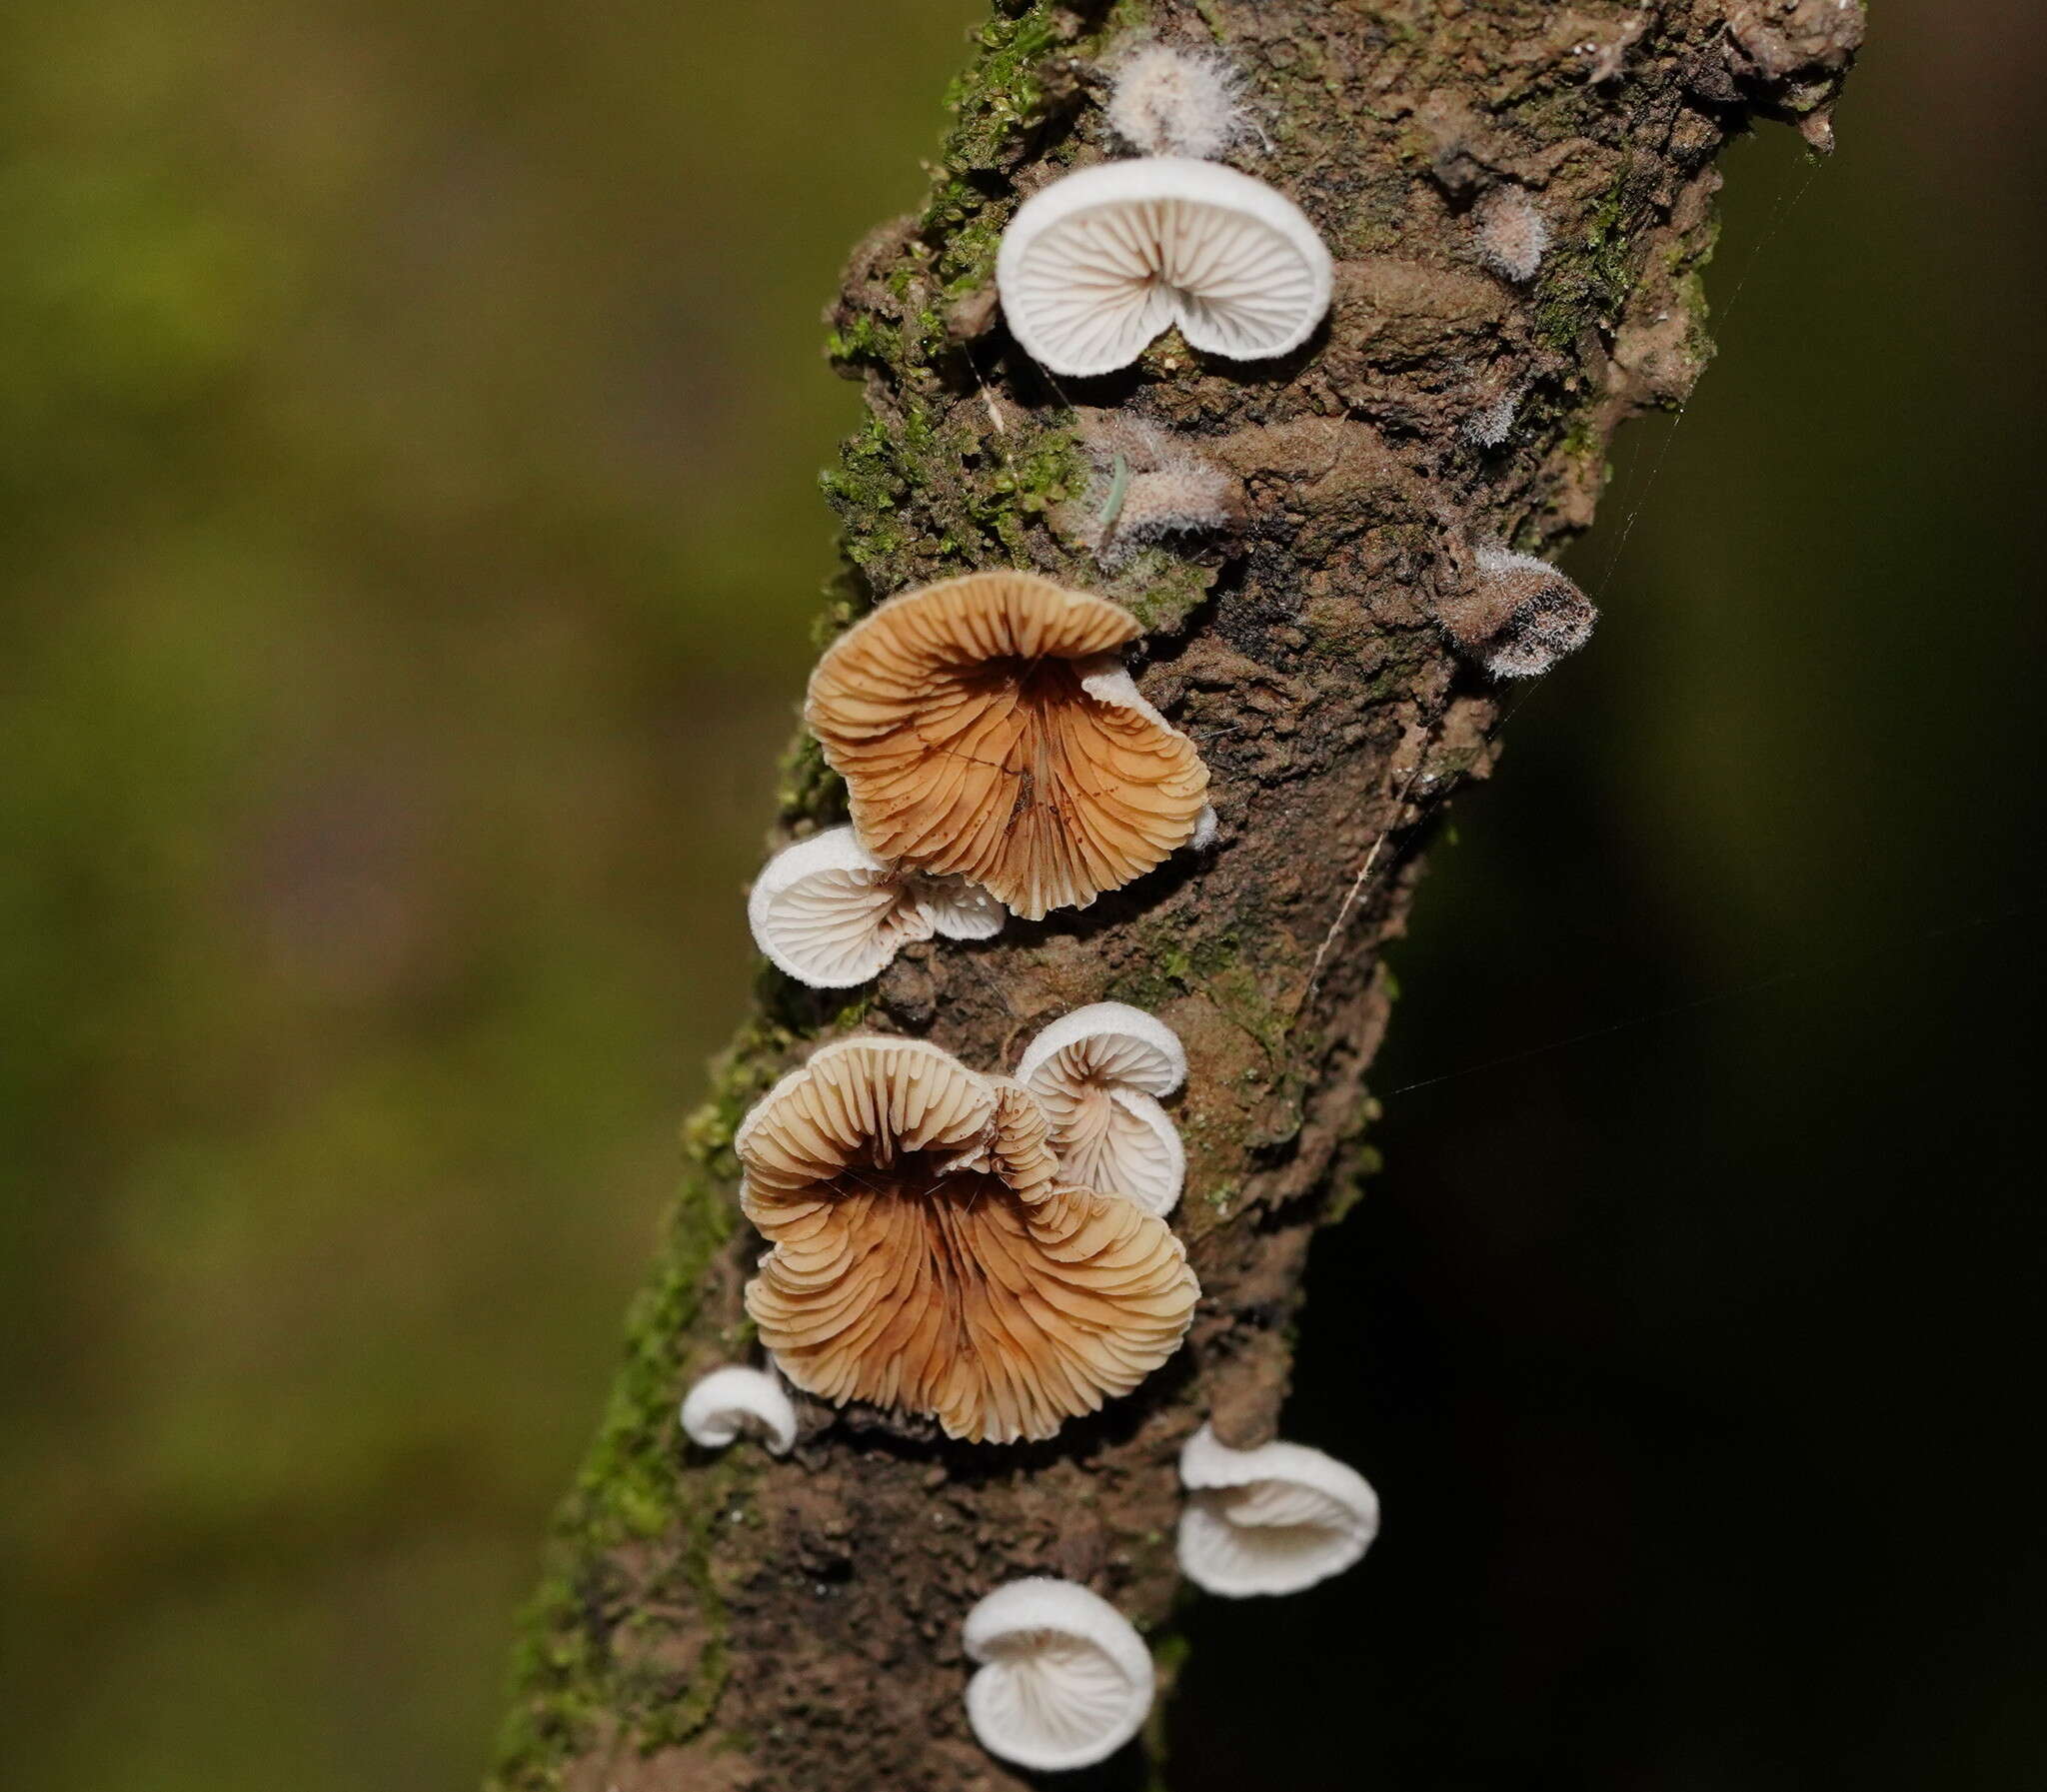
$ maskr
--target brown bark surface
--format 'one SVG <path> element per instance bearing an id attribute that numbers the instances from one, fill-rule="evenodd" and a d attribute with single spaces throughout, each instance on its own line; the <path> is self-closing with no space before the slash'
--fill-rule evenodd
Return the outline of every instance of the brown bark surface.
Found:
<path id="1" fill-rule="evenodd" d="M 689 1128 L 690 1175 L 599 1444 L 559 1527 L 494 1785 L 602 1789 L 1002 1788 L 1025 1782 L 981 1752 L 965 1726 L 960 1620 L 976 1598 L 1019 1574 L 1055 1573 L 1094 1587 L 1149 1634 L 1168 1668 L 1178 1446 L 1204 1417 L 1238 1446 L 1275 1435 L 1308 1242 L 1350 1204 L 1366 1157 L 1367 1069 L 1389 1013 L 1378 947 L 1401 926 L 1427 826 L 1454 787 L 1489 770 L 1504 692 L 1454 650 L 1438 617 L 1468 612 L 1478 547 L 1549 548 L 1590 523 L 1612 430 L 1632 412 L 1680 405 L 1708 355 L 1699 271 L 1711 247 L 1715 153 L 1756 112 L 1792 120 L 1817 148 L 1863 22 L 1847 0 L 1582 0 L 1571 7 L 1467 0 L 1171 0 L 1109 10 L 998 5 L 924 216 L 883 228 L 858 251 L 833 317 L 835 354 L 865 384 L 871 420 L 825 483 L 847 526 L 848 571 L 829 621 L 837 629 L 900 589 L 984 566 L 1024 565 L 1127 604 L 1148 629 L 1133 658 L 1145 696 L 1194 740 L 1212 774 L 1219 840 L 1116 893 L 982 943 L 913 946 L 865 997 L 830 998 L 769 975 L 710 1105 Z M 1178 1029 L 1192 1069 L 1175 1111 L 1189 1151 L 1186 1196 L 1173 1217 L 1203 1288 L 1187 1346 L 1136 1392 L 1037 1446 L 967 1446 L 901 1416 L 798 1399 L 805 1435 L 791 1458 L 690 1448 L 674 1406 L 695 1376 L 750 1349 L 739 1293 L 762 1245 L 738 1217 L 731 1133 L 750 1100 L 822 1038 L 862 1029 L 934 1038 L 979 1071 L 1006 1071 L 1030 1033 L 1075 1005 L 1131 1000 Z M 1227 52 L 1267 143 L 1232 159 L 1296 198 L 1337 260 L 1335 303 L 1322 331 L 1284 363 L 1242 368 L 1201 360 L 1166 336 L 1124 375 L 1055 384 L 1011 347 L 991 301 L 994 244 L 1016 201 L 1068 167 L 1114 153 L 1099 106 L 1098 58 L 1139 32 Z M 1140 424 L 1235 480 L 1225 528 L 1098 559 L 1090 543 L 1103 467 L 1156 441 Z M 1524 188 L 1551 234 L 1532 280 L 1495 272 L 1481 233 L 1489 194 Z M 782 824 L 796 834 L 843 818 L 844 793 L 805 749 L 793 758 Z M 1136 1785 L 1150 1769 L 1135 1748 L 1081 1782 Z"/>

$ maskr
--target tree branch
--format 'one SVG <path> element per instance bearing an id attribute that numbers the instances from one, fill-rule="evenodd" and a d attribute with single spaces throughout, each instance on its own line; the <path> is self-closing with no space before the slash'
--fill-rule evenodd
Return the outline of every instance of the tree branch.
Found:
<path id="1" fill-rule="evenodd" d="M 560 1522 L 494 1784 L 498 1788 L 1000 1788 L 1023 1783 L 977 1748 L 963 1720 L 962 1615 L 1002 1580 L 1046 1571 L 1094 1586 L 1146 1631 L 1168 1666 L 1178 1445 L 1204 1417 L 1238 1446 L 1274 1433 L 1308 1240 L 1352 1203 L 1365 1162 L 1366 1070 L 1388 1017 L 1378 946 L 1401 927 L 1427 827 L 1452 789 L 1489 771 L 1503 693 L 1460 648 L 1485 549 L 1547 547 L 1590 524 L 1612 430 L 1642 409 L 1679 407 L 1709 353 L 1700 272 L 1713 242 L 1714 155 L 1755 111 L 1792 119 L 1817 147 L 1862 26 L 1846 0 L 1582 0 L 1576 5 L 1163 0 L 1086 11 L 1001 3 L 956 94 L 957 119 L 923 216 L 887 225 L 859 248 L 832 316 L 834 358 L 865 384 L 868 418 L 823 483 L 844 524 L 847 563 L 822 640 L 903 588 L 985 566 L 1024 565 L 1123 602 L 1146 624 L 1141 690 L 1195 741 L 1212 774 L 1219 840 L 1111 896 L 977 945 L 940 941 L 906 950 L 869 994 L 836 1000 L 770 974 L 688 1137 L 688 1174 L 598 1443 Z M 739 1295 L 760 1245 L 737 1215 L 733 1132 L 749 1104 L 817 1040 L 857 1027 L 930 1036 L 982 1071 L 1002 1070 L 1043 1021 L 1099 999 L 1130 1001 L 1165 1017 L 1187 1044 L 1187 1196 L 1175 1218 L 1204 1292 L 1186 1347 L 1136 1392 L 1039 1446 L 971 1447 L 889 1414 L 798 1399 L 805 1437 L 785 1461 L 744 1444 L 712 1458 L 681 1439 L 674 1408 L 692 1378 L 750 1346 Z M 1139 30 L 1225 49 L 1269 147 L 1239 159 L 1306 209 L 1339 264 L 1331 318 L 1298 354 L 1274 366 L 1204 363 L 1167 336 L 1125 374 L 1060 387 L 1010 346 L 991 303 L 995 246 L 1018 197 L 1111 148 L 1094 95 L 1097 53 Z M 1106 513 L 1128 497 L 1133 454 L 1190 455 L 1237 497 L 1213 534 L 1116 541 Z M 796 833 L 844 819 L 844 793 L 807 741 L 788 763 L 781 824 Z M 1101 1784 L 1142 1772 L 1126 1757 Z"/>

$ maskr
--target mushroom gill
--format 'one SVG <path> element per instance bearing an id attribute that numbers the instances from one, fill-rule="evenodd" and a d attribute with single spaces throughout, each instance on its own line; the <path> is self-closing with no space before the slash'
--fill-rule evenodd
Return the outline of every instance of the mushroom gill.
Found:
<path id="1" fill-rule="evenodd" d="M 825 654 L 810 683 L 805 719 L 849 789 L 852 817 L 863 845 L 880 859 L 979 884 L 1018 914 L 1034 920 L 1056 906 L 1082 906 L 1151 870 L 1192 838 L 1206 799 L 1207 774 L 1193 747 L 1142 700 L 1114 653 L 1140 633 L 1136 621 L 1116 605 L 1024 572 L 971 574 L 889 600 Z"/>
<path id="2" fill-rule="evenodd" d="M 948 1435 L 978 1442 L 1048 1438 L 1067 1419 L 1131 1389 L 1179 1346 L 1199 1291 L 1180 1244 L 1163 1222 L 1122 1198 L 1059 1183 L 1043 1112 L 1019 1084 L 978 1075 L 926 1041 L 863 1037 L 827 1046 L 775 1086 L 746 1118 L 735 1144 L 746 1171 L 741 1205 L 773 1247 L 745 1292 L 747 1308 L 786 1378 L 836 1405 L 854 1399 L 936 1418 Z"/>

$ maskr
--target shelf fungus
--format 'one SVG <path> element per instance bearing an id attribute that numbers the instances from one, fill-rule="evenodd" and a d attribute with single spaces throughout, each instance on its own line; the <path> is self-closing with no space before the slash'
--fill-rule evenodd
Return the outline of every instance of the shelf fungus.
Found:
<path id="1" fill-rule="evenodd" d="M 776 1085 L 743 1121 L 735 1145 L 745 1171 L 741 1207 L 773 1246 L 746 1290 L 746 1307 L 784 1376 L 834 1404 L 857 1400 L 935 1418 L 947 1435 L 981 1443 L 1046 1439 L 1065 1421 L 1133 1388 L 1178 1348 L 1199 1291 L 1181 1245 L 1162 1221 L 1127 1200 L 1061 1180 L 1043 1111 L 1018 1082 L 977 1075 L 937 1046 L 919 1040 L 865 1036 L 829 1044 Z"/>
<path id="2" fill-rule="evenodd" d="M 1098 1764 L 1131 1739 L 1143 1725 L 1153 1699 L 1154 1675 L 1150 1654 L 1131 1623 L 1099 1596 L 1074 1583 L 1044 1576 L 1012 1581 L 984 1597 L 969 1613 L 962 1632 L 965 1650 L 980 1666 L 968 1684 L 966 1700 L 970 1723 L 983 1748 L 1005 1761 L 1035 1771 L 1071 1770 Z"/>
<path id="3" fill-rule="evenodd" d="M 998 250 L 997 283 L 1010 332 L 1029 355 L 1056 376 L 1083 377 L 1109 373 L 1134 362 L 1153 338 L 1174 325 L 1191 349 L 1237 361 L 1260 361 L 1287 354 L 1305 342 L 1329 307 L 1332 282 L 1331 260 L 1312 224 L 1290 199 L 1258 180 L 1214 163 L 1180 155 L 1105 162 L 1077 171 L 1036 192 L 1018 209 Z"/>
<path id="4" fill-rule="evenodd" d="M 797 1440 L 797 1416 L 788 1393 L 771 1373 L 739 1365 L 726 1365 L 709 1372 L 693 1384 L 680 1407 L 679 1420 L 686 1434 L 697 1444 L 710 1448 L 725 1448 L 744 1435 L 758 1436 L 772 1454 L 785 1455 Z"/>
<path id="5" fill-rule="evenodd" d="M 1016 1074 L 1046 1112 L 1061 1174 L 1086 1186 L 1127 1196 L 1147 1211 L 1163 1216 L 1178 1202 L 1184 1175 L 1184 1153 L 1177 1127 L 1156 1098 L 1177 1089 L 1186 1078 L 1186 1055 L 1175 1032 L 1154 1016 L 1124 1003 L 1104 1002 L 1076 1009 L 1042 1029 L 1025 1048 Z"/>
<path id="6" fill-rule="evenodd" d="M 842 988 L 868 981 L 888 966 L 903 945 L 940 934 L 953 939 L 984 939 L 999 933 L 1008 915 L 996 898 L 959 879 L 927 877 L 880 861 L 862 847 L 853 827 L 831 829 L 781 851 L 762 872 L 748 899 L 749 920 L 756 945 L 783 971 L 813 988 Z"/>
<path id="7" fill-rule="evenodd" d="M 1436 603 L 1436 617 L 1457 647 L 1495 678 L 1528 678 L 1548 672 L 1560 658 L 1585 644 L 1598 617 L 1591 600 L 1563 573 L 1539 557 L 1488 546 L 1475 553 L 1475 578 L 1461 591 Z"/>
<path id="8" fill-rule="evenodd" d="M 859 843 L 880 861 L 929 876 L 963 878 L 1028 919 L 1060 906 L 1080 906 L 1148 872 L 1193 838 L 1204 803 L 1208 776 L 1192 745 L 1144 701 L 1116 653 L 1141 631 L 1119 606 L 1024 572 L 988 572 L 953 579 L 888 600 L 831 647 L 812 676 L 805 715 L 829 762 L 846 780 Z"/>
<path id="9" fill-rule="evenodd" d="M 1178 1471 L 1187 1494 L 1178 1527 L 1177 1552 L 1180 1570 L 1203 1590 L 1229 1597 L 1294 1593 L 1348 1568 L 1363 1556 L 1378 1531 L 1379 1505 L 1373 1489 L 1358 1472 L 1315 1449 L 1279 1441 L 1243 1452 L 1224 1446 L 1204 1424 L 1183 1447 Z"/>

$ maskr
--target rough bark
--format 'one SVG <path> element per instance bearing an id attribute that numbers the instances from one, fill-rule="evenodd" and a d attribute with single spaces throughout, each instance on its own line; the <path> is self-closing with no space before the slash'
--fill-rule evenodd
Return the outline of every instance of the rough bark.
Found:
<path id="1" fill-rule="evenodd" d="M 1048 1571 L 1090 1584 L 1147 1631 L 1170 1681 L 1176 1450 L 1203 1416 L 1239 1446 L 1274 1433 L 1308 1241 L 1349 1207 L 1370 1164 L 1366 1072 L 1389 1011 L 1378 946 L 1401 927 L 1427 826 L 1452 788 L 1489 770 L 1502 693 L 1455 652 L 1436 618 L 1467 593 L 1479 544 L 1544 549 L 1590 524 L 1612 430 L 1633 412 L 1680 406 L 1709 353 L 1700 272 L 1713 242 L 1714 155 L 1757 112 L 1793 121 L 1817 149 L 1863 21 L 1850 0 L 1582 0 L 1568 7 L 1500 0 L 1174 0 L 1076 9 L 1001 0 L 956 95 L 957 119 L 924 214 L 879 229 L 857 252 L 832 317 L 834 358 L 865 384 L 869 417 L 823 485 L 844 522 L 847 564 L 820 641 L 896 590 L 985 565 L 1026 565 L 1125 602 L 1146 625 L 1141 689 L 1195 741 L 1213 774 L 1220 840 L 1119 893 L 980 945 L 917 946 L 852 1001 L 814 995 L 771 973 L 687 1138 L 688 1175 L 597 1446 L 563 1515 L 522 1658 L 496 1788 L 991 1788 L 1024 1783 L 978 1750 L 963 1721 L 960 1621 L 974 1599 L 1012 1576 Z M 1003 1069 L 1043 1021 L 1094 999 L 1130 1000 L 1164 1016 L 1186 1040 L 1192 1071 L 1177 1114 L 1189 1148 L 1188 1194 L 1175 1217 L 1204 1290 L 1187 1347 L 1136 1393 L 1039 1446 L 968 1447 L 888 1414 L 802 1402 L 805 1439 L 783 1462 L 745 1445 L 711 1457 L 680 1438 L 674 1407 L 695 1375 L 750 1348 L 739 1293 L 760 1245 L 737 1214 L 733 1130 L 750 1101 L 821 1038 L 859 1027 L 931 1036 L 980 1069 Z M 1109 150 L 1093 65 L 1100 51 L 1136 31 L 1226 47 L 1270 146 L 1238 160 L 1298 199 L 1338 260 L 1336 300 L 1323 331 L 1286 363 L 1244 369 L 1199 361 L 1167 336 L 1123 377 L 1055 386 L 1011 348 L 992 309 L 993 250 L 1019 195 Z M 1241 481 L 1236 520 L 1223 535 L 1140 550 L 1103 572 L 1087 546 L 1090 467 L 1115 446 L 1110 414 L 1162 429 Z M 1516 283 L 1487 266 L 1477 234 L 1486 194 L 1509 182 L 1532 194 L 1553 235 L 1535 278 Z M 797 747 L 782 796 L 784 834 L 843 819 L 843 792 L 808 744 Z M 1148 1768 L 1133 1749 L 1087 1783 L 1139 1784 Z"/>

